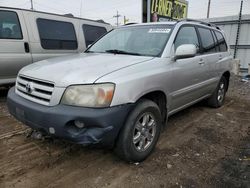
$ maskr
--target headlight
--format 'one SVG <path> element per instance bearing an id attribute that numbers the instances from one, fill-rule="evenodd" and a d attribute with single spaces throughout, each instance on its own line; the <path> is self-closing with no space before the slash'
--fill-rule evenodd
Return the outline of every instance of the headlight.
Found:
<path id="1" fill-rule="evenodd" d="M 115 85 L 110 83 L 105 83 L 107 84 L 101 84 L 85 85 L 81 85 L 71 86 L 67 88 L 62 98 L 61 103 L 63 104 L 76 106 L 89 107 L 106 107 L 110 106 L 113 97 Z"/>

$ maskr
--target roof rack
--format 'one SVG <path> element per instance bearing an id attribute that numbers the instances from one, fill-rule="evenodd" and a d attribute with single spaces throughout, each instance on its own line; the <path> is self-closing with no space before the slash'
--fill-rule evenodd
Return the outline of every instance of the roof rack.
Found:
<path id="1" fill-rule="evenodd" d="M 130 23 L 124 24 L 125 26 L 137 24 L 139 23 L 132 22 Z"/>
<path id="2" fill-rule="evenodd" d="M 216 25 L 212 23 L 199 20 L 191 19 L 181 19 L 177 21 L 180 22 L 185 21 L 190 22 L 194 22 L 208 26 L 213 27 L 219 30 L 221 29 Z"/>

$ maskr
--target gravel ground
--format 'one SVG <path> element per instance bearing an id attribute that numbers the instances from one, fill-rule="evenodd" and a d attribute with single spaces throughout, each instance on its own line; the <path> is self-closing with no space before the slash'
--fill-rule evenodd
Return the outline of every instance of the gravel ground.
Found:
<path id="1" fill-rule="evenodd" d="M 38 140 L 28 136 L 29 129 L 10 116 L 6 107 L 6 101 L 7 89 L 0 89 L 0 164 L 1 168 L 0 175 L 0 187 L 16 187 L 20 188 L 25 187 L 132 187 L 227 187 L 250 187 L 250 82 L 241 82 L 241 79 L 233 76 L 225 105 L 218 109 L 207 108 L 205 104 L 200 103 L 170 117 L 168 124 L 162 134 L 154 152 L 147 160 L 139 164 L 127 164 L 119 159 L 109 150 L 83 147 L 78 145 L 70 144 L 61 140 L 48 139 Z"/>

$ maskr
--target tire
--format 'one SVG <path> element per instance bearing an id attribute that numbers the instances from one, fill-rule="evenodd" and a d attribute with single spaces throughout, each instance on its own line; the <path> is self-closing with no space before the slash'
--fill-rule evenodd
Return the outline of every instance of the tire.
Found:
<path id="1" fill-rule="evenodd" d="M 224 103 L 225 102 L 225 98 L 227 89 L 228 83 L 225 77 L 223 76 L 222 76 L 218 85 L 212 96 L 207 100 L 207 102 L 210 107 L 217 108 L 221 107 Z"/>
<path id="2" fill-rule="evenodd" d="M 122 159 L 128 162 L 140 162 L 146 159 L 152 152 L 159 138 L 162 126 L 162 122 L 160 110 L 156 103 L 152 102 L 151 100 L 143 99 L 138 102 L 136 106 L 128 116 L 127 120 L 125 124 L 118 137 L 115 148 L 115 153 Z"/>

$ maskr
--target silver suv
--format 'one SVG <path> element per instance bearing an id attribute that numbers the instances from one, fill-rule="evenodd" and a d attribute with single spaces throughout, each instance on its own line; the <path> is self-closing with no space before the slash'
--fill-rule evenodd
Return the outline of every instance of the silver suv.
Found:
<path id="1" fill-rule="evenodd" d="M 163 126 L 166 122 L 169 116 L 202 100 L 206 100 L 209 105 L 216 108 L 222 106 L 224 102 L 229 83 L 231 64 L 231 58 L 228 46 L 225 41 L 224 35 L 220 29 L 208 23 L 188 21 L 127 25 L 114 30 L 105 35 L 90 47 L 82 54 L 46 60 L 27 66 L 20 71 L 16 82 L 16 86 L 9 91 L 8 98 L 8 106 L 10 113 L 19 120 L 32 128 L 41 132 L 63 138 L 79 144 L 101 144 L 105 146 L 113 146 L 117 154 L 126 161 L 143 161 L 153 150 L 156 144 Z"/>

